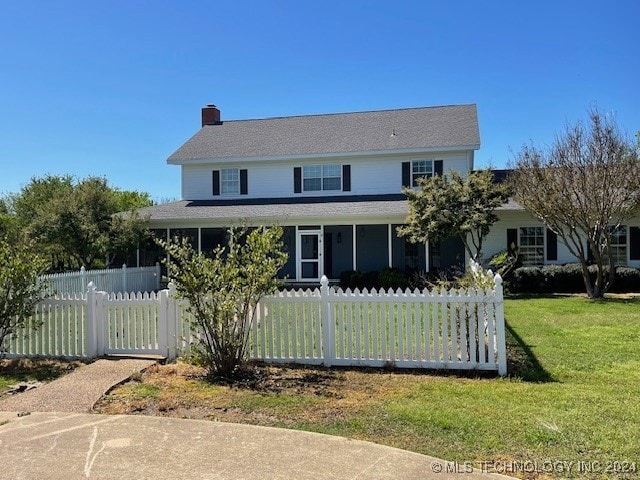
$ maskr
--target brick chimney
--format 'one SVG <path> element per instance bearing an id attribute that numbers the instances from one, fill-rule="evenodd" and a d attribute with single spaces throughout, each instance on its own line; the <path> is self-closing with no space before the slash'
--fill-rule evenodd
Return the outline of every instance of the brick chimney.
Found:
<path id="1" fill-rule="evenodd" d="M 213 104 L 208 104 L 202 108 L 202 126 L 209 125 L 216 125 L 221 124 L 220 115 L 220 110 Z"/>

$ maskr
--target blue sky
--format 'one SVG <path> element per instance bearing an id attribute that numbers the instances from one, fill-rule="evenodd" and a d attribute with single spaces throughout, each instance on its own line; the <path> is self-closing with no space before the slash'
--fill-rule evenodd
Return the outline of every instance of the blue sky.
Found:
<path id="1" fill-rule="evenodd" d="M 548 144 L 564 125 L 584 117 L 587 107 L 596 104 L 603 111 L 615 115 L 619 125 L 631 135 L 640 129 L 640 28 L 640 4 L 637 0 L 595 1 L 351 1 L 162 1 L 6 1 L 0 8 L 0 194 L 17 191 L 33 177 L 47 174 L 104 175 L 114 187 L 146 191 L 157 199 L 180 198 L 179 167 L 165 165 L 166 158 L 200 128 L 200 107 L 213 102 L 221 108 L 223 120 L 468 103 L 477 103 L 482 145 L 476 156 L 476 166 L 505 167 L 512 150 L 531 140 L 540 145 Z"/>

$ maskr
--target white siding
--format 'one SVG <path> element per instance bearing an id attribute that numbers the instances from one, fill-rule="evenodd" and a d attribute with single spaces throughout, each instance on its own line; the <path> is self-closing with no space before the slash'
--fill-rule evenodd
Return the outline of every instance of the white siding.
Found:
<path id="1" fill-rule="evenodd" d="M 260 162 L 241 162 L 225 164 L 218 163 L 207 165 L 182 165 L 182 198 L 188 200 L 232 199 L 237 198 L 273 198 L 295 196 L 396 194 L 401 192 L 402 176 L 402 162 L 420 159 L 443 159 L 443 174 L 453 170 L 463 175 L 467 174 L 468 158 L 467 152 L 443 153 L 445 154 L 380 156 L 370 158 L 354 157 L 337 157 L 324 160 L 312 159 Z M 351 191 L 311 192 L 294 195 L 293 174 L 294 167 L 310 164 L 334 164 L 351 165 Z M 248 195 L 213 196 L 212 185 L 212 170 L 224 168 L 246 168 L 248 172 Z"/>
<path id="2" fill-rule="evenodd" d="M 530 214 L 525 211 L 498 211 L 499 221 L 494 224 L 485 240 L 483 248 L 483 263 L 485 263 L 495 254 L 507 248 L 507 229 L 512 228 L 535 226 L 543 226 L 543 224 L 533 218 Z M 557 260 L 554 261 L 546 260 L 546 230 L 545 232 L 545 264 L 557 264 L 576 263 L 578 260 L 569 250 L 560 237 L 558 237 Z M 636 226 L 640 225 L 640 218 L 635 218 L 625 224 L 628 226 Z M 640 268 L 640 261 L 628 261 L 627 265 L 631 267 Z M 627 255 L 629 255 L 629 234 L 627 231 Z"/>

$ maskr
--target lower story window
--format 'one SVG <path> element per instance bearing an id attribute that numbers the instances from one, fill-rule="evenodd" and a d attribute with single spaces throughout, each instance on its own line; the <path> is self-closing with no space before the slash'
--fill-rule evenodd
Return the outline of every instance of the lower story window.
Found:
<path id="1" fill-rule="evenodd" d="M 543 264 L 544 256 L 544 231 L 543 227 L 521 227 L 519 230 L 519 257 L 523 266 L 531 266 Z"/>
<path id="2" fill-rule="evenodd" d="M 627 265 L 627 226 L 621 226 L 617 228 L 610 227 L 610 231 L 611 233 L 609 249 L 610 255 L 613 259 L 615 265 Z"/>

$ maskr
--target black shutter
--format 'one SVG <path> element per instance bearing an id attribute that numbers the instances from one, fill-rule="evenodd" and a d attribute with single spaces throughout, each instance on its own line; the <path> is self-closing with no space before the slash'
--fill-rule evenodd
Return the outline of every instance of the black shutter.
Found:
<path id="1" fill-rule="evenodd" d="M 547 241 L 546 249 L 547 247 L 546 256 L 547 260 L 551 260 L 553 261 L 557 260 L 557 237 L 556 233 L 549 229 L 546 229 L 546 243 Z"/>
<path id="2" fill-rule="evenodd" d="M 594 256 L 589 244 L 588 240 L 585 244 L 586 244 L 587 254 L 587 261 L 589 262 L 593 262 L 594 260 Z"/>
<path id="3" fill-rule="evenodd" d="M 343 191 L 351 191 L 351 170 L 350 165 L 343 165 L 342 168 L 342 186 Z"/>
<path id="4" fill-rule="evenodd" d="M 411 162 L 403 162 L 402 165 L 402 186 L 405 187 L 410 187 L 412 186 L 411 177 Z"/>
<path id="5" fill-rule="evenodd" d="M 435 160 L 434 163 L 434 173 L 435 175 L 442 176 L 443 174 L 443 161 L 441 160 Z"/>
<path id="6" fill-rule="evenodd" d="M 248 194 L 248 170 L 246 169 L 241 169 L 240 172 L 240 194 L 244 195 Z"/>
<path id="7" fill-rule="evenodd" d="M 630 227 L 630 236 L 629 240 L 630 250 L 630 260 L 640 260 L 640 227 Z"/>
<path id="8" fill-rule="evenodd" d="M 517 248 L 518 244 L 518 230 L 514 228 L 514 229 L 509 228 L 511 229 L 507 229 L 507 251 L 511 254 L 513 254 Z"/>
<path id="9" fill-rule="evenodd" d="M 215 196 L 220 195 L 220 171 L 218 170 L 213 170 L 213 195 Z"/>
<path id="10" fill-rule="evenodd" d="M 295 167 L 294 170 L 294 193 L 301 193 L 302 191 L 302 168 L 300 167 Z"/>

